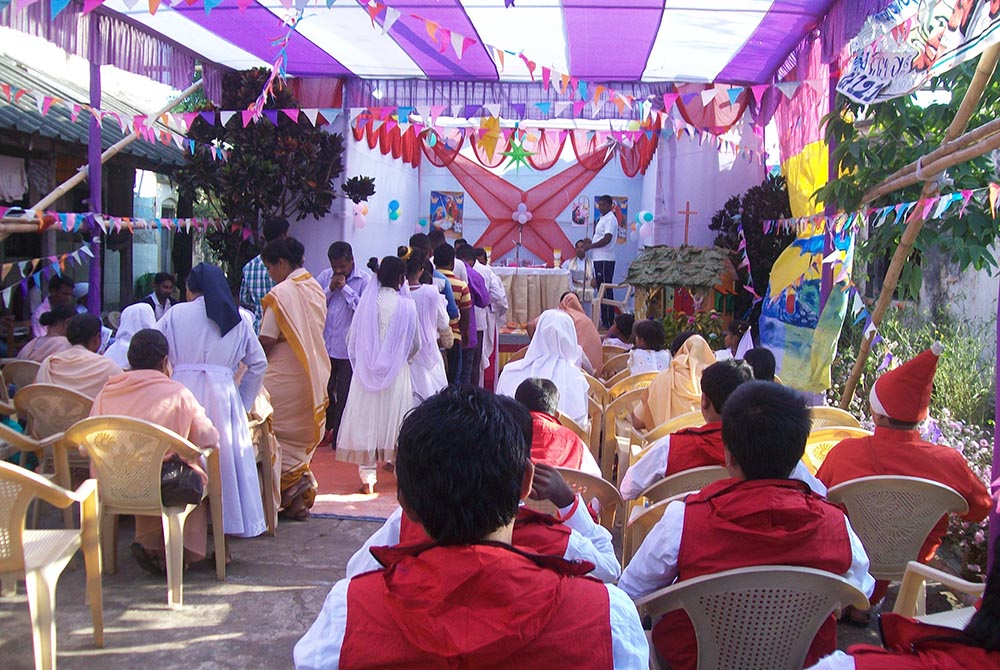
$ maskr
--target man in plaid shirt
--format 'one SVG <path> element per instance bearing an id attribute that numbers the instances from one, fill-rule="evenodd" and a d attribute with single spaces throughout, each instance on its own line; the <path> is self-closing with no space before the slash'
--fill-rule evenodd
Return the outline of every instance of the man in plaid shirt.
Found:
<path id="1" fill-rule="evenodd" d="M 243 276 L 240 289 L 239 298 L 240 305 L 254 312 L 254 330 L 258 335 L 262 318 L 261 300 L 271 289 L 274 285 L 259 254 L 244 265 L 242 272 Z M 282 218 L 266 219 L 263 224 L 263 235 L 265 244 L 273 240 L 287 237 L 289 225 L 286 219 Z"/>

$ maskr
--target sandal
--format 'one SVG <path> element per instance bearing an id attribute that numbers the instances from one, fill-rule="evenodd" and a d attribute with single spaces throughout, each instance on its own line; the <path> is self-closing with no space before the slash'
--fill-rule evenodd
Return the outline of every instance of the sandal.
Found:
<path id="1" fill-rule="evenodd" d="M 141 568 L 153 575 L 158 576 L 162 576 L 166 574 L 166 570 L 157 557 L 147 552 L 138 542 L 133 542 L 129 547 L 132 554 Z"/>
<path id="2" fill-rule="evenodd" d="M 291 485 L 289 488 L 282 492 L 280 506 L 287 509 L 292 506 L 295 500 L 303 493 L 311 487 L 311 482 L 307 477 L 303 476 L 296 483 Z"/>

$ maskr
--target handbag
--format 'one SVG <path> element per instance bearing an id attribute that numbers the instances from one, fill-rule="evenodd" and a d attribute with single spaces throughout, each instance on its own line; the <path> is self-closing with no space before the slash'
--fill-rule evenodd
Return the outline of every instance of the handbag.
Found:
<path id="1" fill-rule="evenodd" d="M 175 507 L 199 504 L 202 500 L 204 491 L 202 478 L 193 468 L 175 453 L 169 459 L 163 462 L 161 470 L 161 502 L 164 507 Z"/>

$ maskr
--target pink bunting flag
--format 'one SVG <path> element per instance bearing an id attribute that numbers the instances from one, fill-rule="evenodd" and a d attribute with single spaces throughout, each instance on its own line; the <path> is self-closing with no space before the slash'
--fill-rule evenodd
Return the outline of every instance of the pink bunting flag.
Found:
<path id="1" fill-rule="evenodd" d="M 83 13 L 86 14 L 91 12 L 95 9 L 103 4 L 105 0 L 84 0 L 83 7 Z"/>
<path id="2" fill-rule="evenodd" d="M 572 102 L 573 110 L 573 116 L 577 118 L 580 114 L 583 108 L 586 104 L 586 102 L 581 100 L 577 100 Z"/>
<path id="3" fill-rule="evenodd" d="M 241 112 L 243 127 L 246 128 L 253 119 L 255 114 L 253 110 L 242 110 Z"/>
<path id="4" fill-rule="evenodd" d="M 518 55 L 526 66 L 529 72 L 530 77 L 532 82 L 536 81 L 535 80 L 535 72 L 536 62 L 529 60 L 523 53 Z"/>
<path id="5" fill-rule="evenodd" d="M 542 66 L 541 70 L 542 74 L 542 80 L 543 88 L 546 92 L 549 89 L 551 81 L 551 74 L 552 72 L 550 68 Z"/>
<path id="6" fill-rule="evenodd" d="M 677 93 L 667 93 L 663 95 L 664 113 L 670 112 L 670 110 L 676 102 L 679 96 Z"/>
<path id="7" fill-rule="evenodd" d="M 375 20 L 377 16 L 386 6 L 376 1 L 372 0 L 367 4 L 366 8 L 369 14 L 373 30 L 375 27 Z"/>
<path id="8" fill-rule="evenodd" d="M 750 87 L 753 95 L 758 105 L 760 105 L 763 96 L 770 86 L 766 84 L 761 84 Z"/>
<path id="9" fill-rule="evenodd" d="M 438 30 L 439 34 L 439 53 L 444 54 L 451 39 L 452 34 L 449 29 L 439 26 Z"/>
<path id="10" fill-rule="evenodd" d="M 960 219 L 965 213 L 974 191 L 966 189 L 961 191 L 962 204 L 959 213 Z"/>
<path id="11" fill-rule="evenodd" d="M 292 109 L 282 109 L 281 111 L 289 118 L 294 122 L 298 124 L 299 114 L 300 110 L 296 108 Z"/>

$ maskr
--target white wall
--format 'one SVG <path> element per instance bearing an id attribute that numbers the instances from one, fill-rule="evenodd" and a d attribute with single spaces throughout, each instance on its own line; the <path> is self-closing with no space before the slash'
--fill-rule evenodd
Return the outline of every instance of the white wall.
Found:
<path id="1" fill-rule="evenodd" d="M 992 275 L 989 270 L 976 271 L 971 269 L 963 273 L 952 275 L 946 279 L 945 290 L 948 296 L 948 311 L 955 320 L 968 324 L 976 331 L 980 332 L 983 339 L 983 353 L 986 358 L 994 358 L 997 352 L 996 324 L 998 301 L 998 276 Z M 995 248 L 991 250 L 995 258 L 1000 250 Z M 923 294 L 921 302 L 926 302 L 926 298 Z"/>
<path id="2" fill-rule="evenodd" d="M 661 141 L 649 171 L 658 175 L 654 214 L 654 243 L 675 246 L 683 245 L 685 232 L 685 216 L 679 212 L 686 210 L 686 202 L 698 214 L 691 215 L 687 242 L 693 246 L 712 247 L 717 233 L 708 229 L 712 217 L 731 196 L 741 193 L 763 181 L 766 171 L 755 155 L 751 161 L 738 156 L 726 149 L 720 150 L 707 141 L 702 146 L 696 137 L 683 136 L 678 140 L 675 136 Z M 741 138 L 730 131 L 724 137 L 748 146 L 758 146 L 760 140 L 747 128 Z"/>

